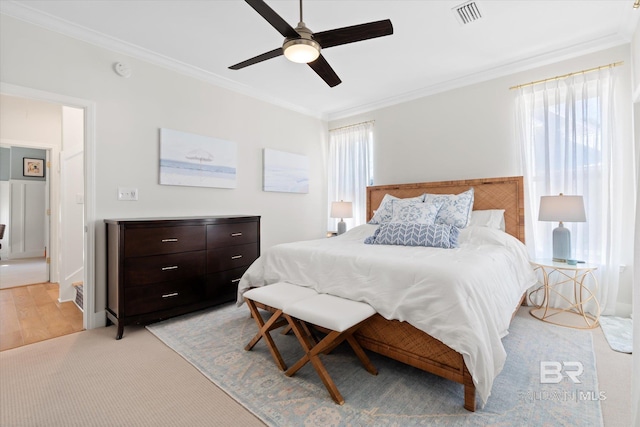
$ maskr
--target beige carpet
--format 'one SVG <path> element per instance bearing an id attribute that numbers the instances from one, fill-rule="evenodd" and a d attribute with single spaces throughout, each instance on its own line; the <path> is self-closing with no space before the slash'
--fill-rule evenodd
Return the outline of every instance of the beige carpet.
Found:
<path id="1" fill-rule="evenodd" d="M 115 341 L 115 326 L 82 332 L 10 350 L 0 352 L 0 426 L 244 426 L 263 426 L 264 424 L 208 380 L 193 367 L 142 327 L 126 327 L 123 340 Z M 630 426 L 631 355 L 615 352 L 610 349 L 600 329 L 593 330 L 600 391 L 605 391 L 607 399 L 601 403 L 605 427 Z"/>
<path id="2" fill-rule="evenodd" d="M 81 332 L 15 349 L 0 352 L 0 425 L 5 426 L 251 426 L 265 425 L 223 392 L 178 355 L 141 327 L 127 327 L 123 340 L 115 341 L 115 326 Z"/>

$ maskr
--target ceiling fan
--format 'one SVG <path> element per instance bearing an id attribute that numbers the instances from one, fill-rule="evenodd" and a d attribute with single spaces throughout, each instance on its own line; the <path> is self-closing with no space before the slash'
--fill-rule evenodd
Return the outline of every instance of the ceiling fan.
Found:
<path id="1" fill-rule="evenodd" d="M 257 63 L 283 55 L 293 62 L 306 63 L 331 87 L 341 84 L 341 80 L 320 52 L 322 49 L 389 35 L 393 34 L 393 26 L 389 19 L 314 33 L 309 29 L 303 21 L 302 10 L 302 0 L 300 0 L 300 21 L 296 28 L 292 27 L 262 0 L 244 0 L 286 38 L 282 46 L 275 49 L 229 67 L 233 70 L 238 70 Z"/>

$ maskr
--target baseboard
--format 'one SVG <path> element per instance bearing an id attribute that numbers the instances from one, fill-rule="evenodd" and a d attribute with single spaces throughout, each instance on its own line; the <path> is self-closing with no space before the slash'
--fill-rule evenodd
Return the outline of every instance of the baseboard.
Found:
<path id="1" fill-rule="evenodd" d="M 633 305 L 628 303 L 624 303 L 618 302 L 616 304 L 615 315 L 619 317 L 627 318 L 630 317 L 633 311 Z"/>
<path id="2" fill-rule="evenodd" d="M 105 309 L 93 314 L 87 313 L 84 315 L 92 317 L 87 319 L 88 329 L 93 329 L 107 326 L 106 325 L 106 313 Z"/>

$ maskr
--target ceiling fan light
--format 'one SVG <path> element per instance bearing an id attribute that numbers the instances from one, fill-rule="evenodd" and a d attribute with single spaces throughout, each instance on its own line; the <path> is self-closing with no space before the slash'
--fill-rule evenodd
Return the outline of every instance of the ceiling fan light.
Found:
<path id="1" fill-rule="evenodd" d="M 312 40 L 301 38 L 286 41 L 283 46 L 284 56 L 290 61 L 298 63 L 309 63 L 314 61 L 320 56 L 320 47 L 318 43 Z"/>

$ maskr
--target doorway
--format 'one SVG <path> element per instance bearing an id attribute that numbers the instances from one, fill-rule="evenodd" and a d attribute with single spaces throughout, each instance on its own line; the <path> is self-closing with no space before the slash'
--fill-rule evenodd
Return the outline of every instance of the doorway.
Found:
<path id="1" fill-rule="evenodd" d="M 82 129 L 75 134 L 81 138 L 75 152 L 65 152 L 58 147 L 42 144 L 40 148 L 45 148 L 50 151 L 51 183 L 49 244 L 47 255 L 50 260 L 50 280 L 83 282 L 83 329 L 89 329 L 104 325 L 104 320 L 100 320 L 104 312 L 95 314 L 95 281 L 94 248 L 95 234 L 93 225 L 94 221 L 94 200 L 93 196 L 94 174 L 86 172 L 93 170 L 95 115 L 95 106 L 93 102 L 9 84 L 0 83 L 0 94 L 4 95 L 56 104 L 63 109 L 67 107 L 72 111 L 80 112 Z M 69 250 L 62 242 L 71 240 L 66 238 L 72 223 L 79 224 L 83 225 L 77 229 L 81 243 L 74 246 L 81 253 L 79 266 L 61 266 L 64 262 L 64 252 Z M 80 177 L 65 176 L 65 172 L 70 170 L 67 166 L 72 163 L 83 165 Z M 64 294 L 60 288 L 59 301 L 73 300 L 74 294 Z M 81 208 L 74 213 L 67 212 L 75 206 Z M 65 189 L 65 183 L 71 185 Z M 73 185 L 80 185 L 80 190 Z M 1 141 L 4 145 L 8 141 Z M 78 152 L 84 154 L 79 157 Z M 71 132 L 68 128 L 66 134 Z"/>

